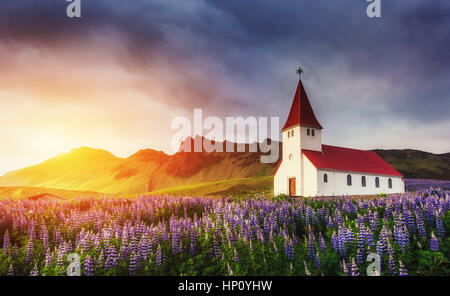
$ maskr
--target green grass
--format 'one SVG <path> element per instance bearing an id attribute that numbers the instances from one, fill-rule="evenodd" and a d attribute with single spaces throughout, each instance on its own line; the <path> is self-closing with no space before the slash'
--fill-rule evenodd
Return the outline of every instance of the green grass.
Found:
<path id="1" fill-rule="evenodd" d="M 249 178 L 241 178 L 209 182 L 185 185 L 181 186 L 166 188 L 160 190 L 152 191 L 151 194 L 165 194 L 177 196 L 185 195 L 194 196 L 237 196 L 237 197 L 264 193 L 264 195 L 271 196 L 273 195 L 273 181 L 272 176 L 263 176 L 265 177 Z"/>

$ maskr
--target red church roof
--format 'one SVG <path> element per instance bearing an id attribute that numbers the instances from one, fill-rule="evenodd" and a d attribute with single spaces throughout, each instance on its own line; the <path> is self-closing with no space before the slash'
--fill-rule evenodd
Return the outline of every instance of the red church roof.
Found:
<path id="1" fill-rule="evenodd" d="M 301 80 L 299 80 L 298 86 L 294 97 L 288 117 L 282 131 L 289 128 L 297 125 L 301 125 L 313 127 L 320 129 L 322 129 L 322 127 L 318 121 L 315 116 L 303 85 Z"/>
<path id="2" fill-rule="evenodd" d="M 309 159 L 316 168 L 323 169 L 329 169 L 333 170 L 355 172 L 370 173 L 382 175 L 402 176 L 401 174 L 386 162 L 374 152 L 340 147 L 326 145 L 322 145 L 322 152 L 307 150 L 302 150 L 303 154 Z"/>

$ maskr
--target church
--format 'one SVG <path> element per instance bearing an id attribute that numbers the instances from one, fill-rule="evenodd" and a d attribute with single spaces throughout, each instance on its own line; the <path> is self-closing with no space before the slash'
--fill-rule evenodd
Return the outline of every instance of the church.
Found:
<path id="1" fill-rule="evenodd" d="M 389 194 L 404 192 L 404 181 L 402 175 L 374 152 L 326 145 L 322 144 L 322 132 L 323 128 L 315 116 L 301 79 L 300 78 L 287 120 L 281 131 L 282 135 L 282 158 L 274 174 L 274 195 L 286 194 L 292 196 L 306 196 L 367 195 L 384 193 Z"/>

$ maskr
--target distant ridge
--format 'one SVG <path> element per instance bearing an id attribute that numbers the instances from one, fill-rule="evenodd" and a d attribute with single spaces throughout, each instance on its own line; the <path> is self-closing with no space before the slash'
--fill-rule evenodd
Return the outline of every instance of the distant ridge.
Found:
<path id="1" fill-rule="evenodd" d="M 376 149 L 375 152 L 389 163 L 402 174 L 405 178 L 422 179 L 450 180 L 450 153 L 437 154 L 411 149 L 403 149 L 405 150 L 396 149 L 388 150 Z"/>
<path id="2" fill-rule="evenodd" d="M 239 144 L 231 143 L 236 149 L 238 145 L 242 145 L 247 152 L 185 152 L 181 149 L 193 145 L 194 139 L 188 138 L 180 145 L 180 151 L 172 155 L 168 155 L 163 152 L 150 149 L 144 149 L 139 151 L 127 158 L 120 158 L 104 150 L 81 147 L 47 160 L 39 164 L 10 172 L 0 178 L 0 186 L 8 187 L 15 186 L 53 188 L 71 190 L 100 192 L 108 194 L 133 194 L 154 191 L 159 191 L 163 189 L 209 182 L 215 182 L 223 180 L 257 178 L 271 176 L 278 163 L 268 164 L 260 163 L 261 152 L 249 152 L 249 144 Z M 407 178 L 450 180 L 450 153 L 436 154 L 411 149 L 401 150 L 378 150 L 373 150 Z M 237 192 L 240 184 L 233 184 Z M 226 142 L 222 142 L 222 147 L 226 150 Z"/>

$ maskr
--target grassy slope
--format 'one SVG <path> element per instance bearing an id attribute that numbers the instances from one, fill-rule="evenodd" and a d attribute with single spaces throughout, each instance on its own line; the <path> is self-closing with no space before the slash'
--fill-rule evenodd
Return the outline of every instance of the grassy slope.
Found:
<path id="1" fill-rule="evenodd" d="M 161 152 L 148 149 L 143 150 L 128 158 L 118 158 L 106 151 L 87 148 L 79 148 L 46 161 L 40 164 L 8 173 L 0 178 L 0 186 L 44 187 L 71 190 L 91 191 L 102 192 L 109 194 L 133 194 L 199 183 L 241 178 L 251 178 L 271 175 L 276 164 L 260 164 L 258 153 L 189 153 L 181 152 L 171 156 L 165 154 Z"/>
<path id="2" fill-rule="evenodd" d="M 217 181 L 200 183 L 167 188 L 151 192 L 151 194 L 168 194 L 178 196 L 188 195 L 193 196 L 231 196 L 241 196 L 259 194 L 272 195 L 273 191 L 273 180 L 271 176 L 263 176 L 265 177 L 247 178 L 241 178 Z"/>
<path id="3" fill-rule="evenodd" d="M 18 199 L 25 198 L 43 193 L 49 193 L 60 197 L 66 199 L 70 199 L 85 196 L 99 197 L 104 195 L 103 193 L 87 191 L 64 190 L 60 189 L 51 188 L 29 187 L 0 187 L 0 199 L 10 198 L 14 199 Z"/>

